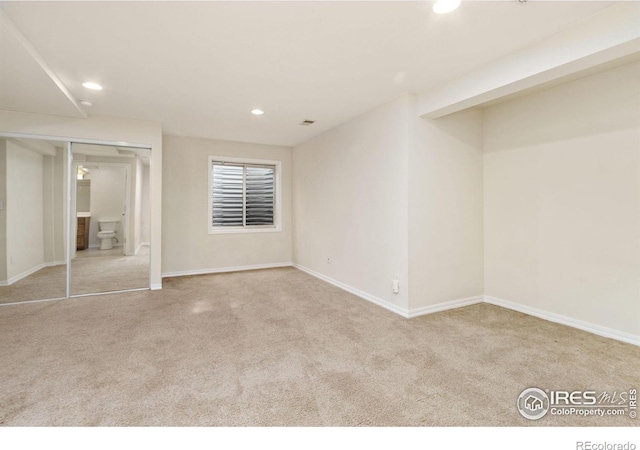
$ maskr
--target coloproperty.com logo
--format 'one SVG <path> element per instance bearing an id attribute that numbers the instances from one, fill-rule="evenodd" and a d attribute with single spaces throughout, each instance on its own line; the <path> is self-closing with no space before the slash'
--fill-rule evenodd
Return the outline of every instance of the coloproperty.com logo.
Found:
<path id="1" fill-rule="evenodd" d="M 611 416 L 627 416 L 633 419 L 637 418 L 637 390 L 634 388 L 623 391 L 615 391 L 577 390 L 573 391 L 559 390 L 543 390 L 533 387 L 522 391 L 517 400 L 517 409 L 524 418 L 531 420 L 539 420 L 547 415 L 562 416 L 576 415 L 585 417 L 592 416 L 600 417 Z"/>

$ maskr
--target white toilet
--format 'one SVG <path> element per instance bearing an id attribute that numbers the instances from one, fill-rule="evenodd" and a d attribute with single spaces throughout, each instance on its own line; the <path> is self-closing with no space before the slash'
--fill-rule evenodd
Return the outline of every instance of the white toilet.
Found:
<path id="1" fill-rule="evenodd" d="M 116 231 L 119 221 L 114 219 L 103 219 L 99 221 L 99 231 L 96 236 L 101 240 L 100 250 L 113 249 L 113 240 L 116 236 Z"/>

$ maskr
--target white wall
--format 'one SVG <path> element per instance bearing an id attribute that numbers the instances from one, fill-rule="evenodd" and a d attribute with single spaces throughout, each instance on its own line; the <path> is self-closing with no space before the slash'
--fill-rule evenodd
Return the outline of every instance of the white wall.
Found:
<path id="1" fill-rule="evenodd" d="M 142 178 L 143 176 L 142 187 L 141 212 L 141 244 L 148 245 L 150 241 L 151 218 L 150 209 L 151 204 L 150 191 L 150 166 L 143 166 L 142 171 Z"/>
<path id="2" fill-rule="evenodd" d="M 234 267 L 269 264 L 288 263 L 292 262 L 291 185 L 291 148 L 274 146 L 205 139 L 164 136 L 163 213 L 163 274 L 174 274 L 213 270 Z M 227 234 L 208 234 L 208 178 L 209 172 L 208 159 L 209 155 L 242 158 L 274 160 L 282 162 L 282 232 Z"/>
<path id="3" fill-rule="evenodd" d="M 6 205 L 7 166 L 6 165 L 6 141 L 0 138 L 0 202 L 2 202 L 3 206 L 0 210 L 0 282 L 4 284 L 7 280 L 7 269 L 6 236 L 7 238 L 6 230 L 7 214 L 5 205 Z"/>
<path id="4" fill-rule="evenodd" d="M 43 156 L 43 168 L 44 172 L 43 187 L 43 206 L 44 222 L 43 226 L 44 236 L 44 259 L 46 263 L 57 264 L 63 264 L 66 260 L 66 246 L 64 245 L 66 237 L 66 231 L 64 227 L 65 219 L 66 173 L 66 162 L 67 160 L 66 149 L 58 147 L 54 156 Z"/>
<path id="5" fill-rule="evenodd" d="M 134 202 L 133 210 L 134 218 L 134 251 L 137 252 L 141 245 L 142 241 L 142 216 L 143 208 L 142 204 L 143 184 L 144 181 L 143 176 L 143 165 L 139 158 L 136 157 L 135 170 Z"/>
<path id="6" fill-rule="evenodd" d="M 434 120 L 417 118 L 416 140 L 409 151 L 409 247 L 410 309 L 422 308 L 440 303 L 483 295 L 483 183 L 482 112 L 469 110 Z"/>
<path id="7" fill-rule="evenodd" d="M 485 293 L 490 296 L 630 334 L 640 337 L 640 63 L 633 63 L 489 108 L 484 113 L 485 188 Z"/>
<path id="8" fill-rule="evenodd" d="M 85 178 L 91 180 L 91 199 L 90 210 L 91 214 L 89 243 L 90 247 L 100 247 L 100 241 L 97 236 L 99 229 L 99 220 L 111 218 L 119 221 L 118 227 L 116 231 L 117 245 L 123 245 L 125 236 L 125 227 L 123 214 L 125 210 L 126 182 L 125 176 L 126 170 L 125 166 L 119 166 L 99 165 L 99 169 L 89 164 L 90 172 Z"/>
<path id="9" fill-rule="evenodd" d="M 33 137 L 43 136 L 64 139 L 81 139 L 142 144 L 151 146 L 151 253 L 150 282 L 152 288 L 161 288 L 162 232 L 162 136 L 160 123 L 147 121 L 100 116 L 91 116 L 86 119 L 82 119 L 16 112 L 0 110 L 0 133 Z"/>
<path id="10" fill-rule="evenodd" d="M 403 96 L 295 147 L 293 151 L 294 191 L 294 262 L 315 272 L 368 294 L 390 305 L 404 309 L 408 309 L 408 165 L 409 125 L 412 112 L 409 96 Z M 392 279 L 397 275 L 400 281 L 400 294 L 392 294 Z"/>
<path id="11" fill-rule="evenodd" d="M 0 210 L 0 281 L 4 284 L 8 281 L 13 282 L 39 268 L 44 264 L 59 264 L 65 262 L 64 209 L 65 181 L 62 164 L 65 159 L 65 153 L 59 148 L 54 156 L 41 154 L 24 147 L 17 142 L 9 142 L 0 138 L 0 200 L 11 207 Z M 7 272 L 9 257 L 13 259 L 11 269 Z"/>
<path id="12" fill-rule="evenodd" d="M 53 167 L 54 174 L 53 177 L 54 182 L 53 189 L 53 200 L 54 204 L 53 211 L 54 216 L 53 220 L 54 232 L 54 256 L 52 262 L 58 263 L 67 260 L 66 256 L 68 248 L 67 243 L 67 231 L 68 215 L 66 202 L 68 181 L 68 155 L 66 147 L 57 147 Z"/>
<path id="13" fill-rule="evenodd" d="M 43 257 L 45 262 L 55 261 L 54 247 L 55 249 L 54 222 L 54 192 L 53 188 L 54 180 L 54 156 L 43 155 L 43 183 L 42 181 L 43 197 Z"/>
<path id="14" fill-rule="evenodd" d="M 90 194 L 91 188 L 89 180 L 82 180 L 76 180 L 76 194 L 75 198 L 76 204 L 76 213 L 90 213 Z"/>
<path id="15" fill-rule="evenodd" d="M 6 196 L 7 223 L 6 227 L 7 239 L 7 276 L 8 280 L 37 268 L 44 263 L 43 216 L 43 156 L 11 142 L 6 142 L 7 183 Z"/>

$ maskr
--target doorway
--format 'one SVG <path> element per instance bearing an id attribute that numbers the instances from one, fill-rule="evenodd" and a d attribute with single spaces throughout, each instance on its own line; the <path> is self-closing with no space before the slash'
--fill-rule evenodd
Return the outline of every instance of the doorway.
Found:
<path id="1" fill-rule="evenodd" d="M 76 215 L 71 218 L 70 279 L 70 296 L 80 296 L 107 292 L 145 289 L 149 289 L 149 239 L 145 239 L 149 223 L 149 163 L 150 151 L 146 149 L 94 144 L 71 143 L 72 174 L 75 178 L 71 195 L 71 209 Z"/>

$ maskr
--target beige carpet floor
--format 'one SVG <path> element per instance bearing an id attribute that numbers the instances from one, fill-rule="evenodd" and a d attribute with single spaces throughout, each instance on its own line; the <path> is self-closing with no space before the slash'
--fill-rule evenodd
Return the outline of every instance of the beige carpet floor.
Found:
<path id="1" fill-rule="evenodd" d="M 167 425 L 399 426 L 502 425 L 529 426 L 638 426 L 638 422 L 627 417 L 546 417 L 534 423 L 519 416 L 515 400 L 524 388 L 623 390 L 640 386 L 640 348 L 489 305 L 482 304 L 407 320 L 290 267 L 278 269 L 166 279 L 162 291 L 140 291 L 51 302 L 0 307 L 0 423 L 4 425 Z"/>
<path id="2" fill-rule="evenodd" d="M 77 258 L 71 262 L 71 295 L 78 295 L 91 293 L 144 288 L 149 288 L 149 247 L 143 247 L 136 256 L 124 256 L 120 247 L 109 250 L 90 249 L 77 253 Z"/>
<path id="3" fill-rule="evenodd" d="M 56 298 L 62 298 L 66 296 L 66 265 L 58 265 L 60 266 L 45 267 L 30 275 L 8 286 L 0 286 L 0 303 L 9 303 L 34 300 Z"/>
<path id="4" fill-rule="evenodd" d="M 90 249 L 77 252 L 77 257 L 71 262 L 71 294 L 75 295 L 133 289 L 149 287 L 149 252 L 148 247 L 143 247 L 137 256 L 124 256 L 122 247 L 109 250 Z M 0 303 L 8 303 L 44 299 L 61 298 L 66 296 L 66 264 L 52 267 L 46 267 L 23 279 L 9 286 L 0 286 Z"/>

